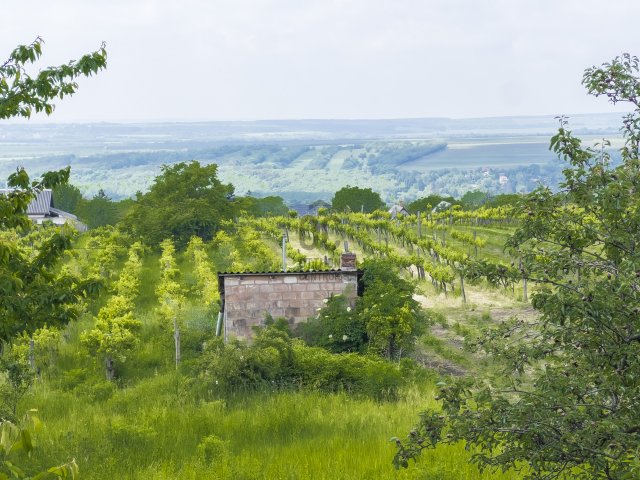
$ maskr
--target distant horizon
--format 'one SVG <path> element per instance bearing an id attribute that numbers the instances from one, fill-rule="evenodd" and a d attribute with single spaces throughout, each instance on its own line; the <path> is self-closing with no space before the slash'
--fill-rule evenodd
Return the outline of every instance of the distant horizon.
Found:
<path id="1" fill-rule="evenodd" d="M 242 123 L 273 122 L 338 121 L 373 121 L 434 120 L 471 120 L 494 119 L 535 118 L 556 117 L 562 115 L 568 117 L 606 116 L 625 115 L 631 110 L 622 110 L 618 104 L 618 111 L 571 113 L 519 114 L 509 115 L 465 116 L 426 116 L 384 117 L 301 117 L 222 119 L 188 119 L 172 118 L 160 119 L 154 118 L 97 120 L 93 119 L 61 120 L 55 120 L 55 113 L 50 117 L 33 117 L 29 119 L 11 119 L 3 121 L 3 125 L 23 125 L 34 124 L 43 125 L 100 124 L 159 124 L 182 123 L 188 124 L 192 123 Z"/>

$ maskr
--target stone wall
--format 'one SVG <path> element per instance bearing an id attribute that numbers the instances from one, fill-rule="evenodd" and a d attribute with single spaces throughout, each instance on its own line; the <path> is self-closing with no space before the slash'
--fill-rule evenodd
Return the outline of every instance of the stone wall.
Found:
<path id="1" fill-rule="evenodd" d="M 226 338 L 238 337 L 248 339 L 252 337 L 252 326 L 263 325 L 267 312 L 274 318 L 285 317 L 291 325 L 305 321 L 316 314 L 318 309 L 324 305 L 326 299 L 335 294 L 345 294 L 354 301 L 357 294 L 357 271 L 333 271 L 331 272 L 259 274 L 225 274 L 222 278 L 224 289 L 224 317 Z"/>

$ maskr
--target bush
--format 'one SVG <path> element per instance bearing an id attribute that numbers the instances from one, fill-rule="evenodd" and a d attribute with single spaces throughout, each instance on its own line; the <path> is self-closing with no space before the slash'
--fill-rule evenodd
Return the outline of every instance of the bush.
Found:
<path id="1" fill-rule="evenodd" d="M 368 259 L 364 265 L 363 282 L 365 286 L 364 295 L 357 300 L 354 310 L 345 297 L 340 295 L 331 297 L 316 317 L 296 327 L 295 334 L 310 345 L 322 347 L 334 353 L 367 351 L 384 356 L 389 359 L 400 359 L 403 354 L 412 350 L 416 338 L 424 332 L 429 321 L 429 316 L 421 309 L 419 304 L 413 297 L 415 290 L 415 284 L 400 277 L 397 267 L 388 259 Z"/>
<path id="2" fill-rule="evenodd" d="M 291 338 L 286 330 L 275 325 L 270 325 L 258 331 L 253 346 L 236 340 L 226 345 L 219 340 L 209 343 L 201 362 L 201 372 L 213 392 L 220 394 L 227 394 L 238 390 L 268 388 L 308 388 L 329 392 L 344 391 L 376 398 L 394 398 L 403 380 L 398 367 L 379 358 L 359 355 L 354 353 L 333 354 L 322 348 L 306 346 L 301 340 Z"/>
<path id="3" fill-rule="evenodd" d="M 215 461 L 217 462 L 224 461 L 228 455 L 228 448 L 227 443 L 215 435 L 209 435 L 204 437 L 197 447 L 198 455 L 204 463 L 209 464 Z"/>
<path id="4" fill-rule="evenodd" d="M 368 341 L 364 321 L 349 304 L 346 298 L 342 295 L 336 295 L 329 298 L 325 307 L 319 312 L 318 316 L 296 326 L 294 332 L 296 336 L 303 339 L 308 345 L 322 347 L 334 353 L 353 352 L 364 352 Z"/>
<path id="5" fill-rule="evenodd" d="M 394 365 L 379 358 L 359 355 L 354 353 L 332 354 L 321 348 L 315 347 L 308 347 L 298 341 L 294 346 L 295 368 L 296 380 L 302 386 L 326 392 L 335 392 L 344 391 L 354 394 L 360 394 L 379 399 L 388 399 L 395 398 L 402 383 L 402 377 L 398 368 Z"/>

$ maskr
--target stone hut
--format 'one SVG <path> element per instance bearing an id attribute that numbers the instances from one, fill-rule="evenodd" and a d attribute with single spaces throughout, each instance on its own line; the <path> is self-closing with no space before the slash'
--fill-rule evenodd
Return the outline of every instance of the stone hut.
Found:
<path id="1" fill-rule="evenodd" d="M 218 279 L 222 305 L 221 309 L 225 340 L 233 338 L 251 339 L 253 334 L 252 327 L 264 325 L 267 314 L 275 318 L 284 317 L 292 326 L 314 316 L 331 295 L 344 294 L 354 302 L 359 292 L 359 279 L 362 273 L 356 269 L 356 256 L 352 253 L 344 253 L 341 258 L 340 269 L 323 271 L 257 272 L 227 273 L 218 273 Z"/>

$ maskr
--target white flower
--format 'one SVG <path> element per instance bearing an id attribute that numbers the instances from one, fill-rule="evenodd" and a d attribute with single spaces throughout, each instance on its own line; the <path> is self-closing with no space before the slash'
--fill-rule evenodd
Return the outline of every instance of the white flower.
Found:
<path id="1" fill-rule="evenodd" d="M 346 308 L 347 312 L 350 312 L 351 311 L 351 307 L 349 306 Z"/>
<path id="2" fill-rule="evenodd" d="M 343 334 L 342 339 L 344 341 L 348 340 L 348 336 L 345 334 Z"/>
<path id="3" fill-rule="evenodd" d="M 331 335 L 330 333 L 328 336 L 329 339 L 332 339 L 333 337 L 332 333 Z"/>

